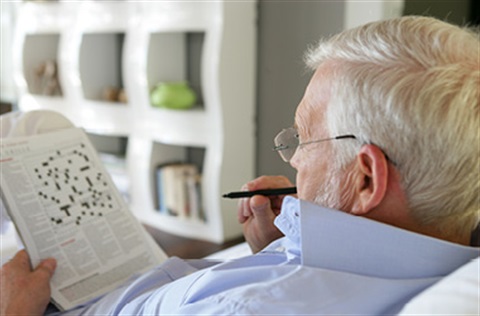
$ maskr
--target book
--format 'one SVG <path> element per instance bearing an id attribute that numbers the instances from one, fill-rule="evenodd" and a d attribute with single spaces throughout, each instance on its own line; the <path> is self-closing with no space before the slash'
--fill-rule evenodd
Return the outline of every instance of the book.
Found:
<path id="1" fill-rule="evenodd" d="M 136 274 L 144 272 L 163 262 L 167 257 L 163 250 L 158 246 L 137 219 L 130 211 L 100 160 L 86 133 L 81 128 L 69 128 L 34 136 L 2 139 L 0 145 L 0 192 L 2 200 L 30 257 L 31 265 L 36 266 L 43 258 L 54 257 L 57 261 L 57 268 L 51 282 L 51 301 L 61 310 L 67 310 L 92 300 L 113 290 Z"/>
<path id="2" fill-rule="evenodd" d="M 160 166 L 156 171 L 156 176 L 158 204 L 158 208 L 160 213 L 171 216 L 175 216 L 184 219 L 199 219 L 203 220 L 201 213 L 201 197 L 200 186 L 201 178 L 196 165 L 188 163 L 173 163 Z"/>

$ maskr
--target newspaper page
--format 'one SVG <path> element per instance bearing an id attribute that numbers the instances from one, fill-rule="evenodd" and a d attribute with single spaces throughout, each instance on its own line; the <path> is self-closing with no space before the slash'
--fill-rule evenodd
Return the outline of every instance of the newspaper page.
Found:
<path id="1" fill-rule="evenodd" d="M 43 258 L 54 257 L 57 261 L 57 268 L 51 282 L 53 303 L 62 310 L 66 310 L 89 301 L 117 287 L 135 274 L 145 271 L 162 262 L 167 257 L 129 210 L 99 159 L 85 132 L 77 127 L 23 138 L 2 139 L 0 145 L 0 174 L 2 198 L 30 256 L 32 266 L 36 266 Z"/>

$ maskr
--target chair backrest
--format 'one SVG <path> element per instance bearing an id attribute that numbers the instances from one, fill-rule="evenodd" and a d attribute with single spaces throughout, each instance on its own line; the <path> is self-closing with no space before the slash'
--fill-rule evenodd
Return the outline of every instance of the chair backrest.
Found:
<path id="1" fill-rule="evenodd" d="M 480 283 L 480 257 L 471 261 L 450 274 L 412 299 L 403 309 L 399 316 L 416 315 L 480 315 L 479 293 Z"/>
<path id="2" fill-rule="evenodd" d="M 32 110 L 34 111 L 23 112 L 19 111 L 11 112 L 1 115 L 0 116 L 0 138 L 7 138 L 27 136 L 35 135 L 66 128 L 74 127 L 74 124 L 64 116 L 57 112 L 49 110 Z"/>

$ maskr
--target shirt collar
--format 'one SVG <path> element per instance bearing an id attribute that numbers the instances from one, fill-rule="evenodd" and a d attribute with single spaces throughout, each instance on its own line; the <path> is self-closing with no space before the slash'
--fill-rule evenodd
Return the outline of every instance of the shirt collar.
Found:
<path id="1" fill-rule="evenodd" d="M 379 277 L 394 278 L 411 278 L 444 276 L 470 260 L 480 255 L 480 249 L 456 244 L 415 233 L 365 218 L 330 209 L 291 197 L 285 197 L 281 215 L 276 218 L 275 223 L 288 239 L 296 244 L 300 244 L 302 265 L 310 266 Z"/>

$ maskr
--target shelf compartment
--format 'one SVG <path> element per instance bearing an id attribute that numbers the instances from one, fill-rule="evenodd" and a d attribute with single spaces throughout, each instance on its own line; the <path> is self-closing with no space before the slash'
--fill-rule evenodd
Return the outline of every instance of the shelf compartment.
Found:
<path id="1" fill-rule="evenodd" d="M 155 205 L 154 210 L 165 215 L 169 214 L 181 220 L 188 221 L 199 221 L 204 222 L 208 219 L 205 213 L 206 208 L 202 198 L 203 194 L 202 178 L 203 168 L 206 152 L 206 148 L 200 147 L 170 145 L 154 142 L 151 153 L 150 168 L 149 172 L 150 176 L 150 190 L 152 205 Z"/>
<path id="2" fill-rule="evenodd" d="M 121 100 L 119 100 L 118 95 L 115 91 L 121 91 L 124 89 L 122 68 L 123 48 L 125 33 L 85 33 L 82 37 L 79 58 L 79 67 L 80 77 L 84 98 L 88 100 L 122 104 Z M 106 92 L 111 91 L 112 93 Z"/>
<path id="3" fill-rule="evenodd" d="M 201 61 L 202 61 L 205 32 L 156 32 L 150 34 L 148 45 L 147 57 L 146 74 L 149 90 L 149 95 L 159 83 L 180 82 L 187 82 L 189 87 L 195 92 L 197 99 L 195 108 L 200 110 L 204 106 L 201 75 Z"/>
<path id="4" fill-rule="evenodd" d="M 128 137 L 120 136 L 107 136 L 103 134 L 87 133 L 91 142 L 95 149 L 99 152 L 115 155 L 121 156 L 125 156 L 127 151 L 128 141 Z"/>
<path id="5" fill-rule="evenodd" d="M 27 83 L 27 89 L 30 94 L 43 96 L 58 97 L 62 97 L 62 91 L 59 78 L 58 63 L 58 52 L 60 37 L 60 33 L 42 33 L 38 34 L 26 34 L 23 49 L 23 75 Z"/>
<path id="6" fill-rule="evenodd" d="M 136 135 L 130 139 L 127 156 L 131 171 L 135 166 L 135 172 L 131 173 L 132 182 L 137 184 L 132 189 L 132 199 L 131 208 L 133 213 L 142 221 L 147 224 L 174 234 L 207 240 L 216 240 L 218 236 L 214 228 L 218 224 L 218 220 L 212 212 L 212 206 L 208 195 L 213 188 L 202 185 L 211 174 L 211 169 L 207 155 L 209 151 L 207 147 L 187 146 L 169 145 Z M 159 202 L 157 198 L 157 183 L 156 172 L 158 167 L 174 163 L 187 163 L 195 165 L 202 176 L 200 184 L 200 206 L 198 216 L 172 216 L 159 211 Z"/>

